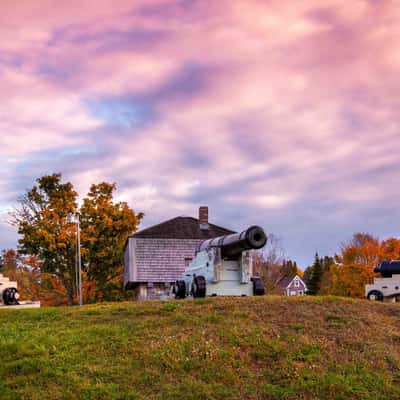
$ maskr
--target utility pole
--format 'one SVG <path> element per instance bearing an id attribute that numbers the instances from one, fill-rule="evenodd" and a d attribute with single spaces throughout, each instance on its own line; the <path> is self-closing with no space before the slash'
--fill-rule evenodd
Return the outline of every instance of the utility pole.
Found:
<path id="1" fill-rule="evenodd" d="M 81 258 L 81 253 L 80 232 L 80 223 L 79 214 L 76 214 L 77 234 L 77 242 L 78 262 L 78 277 L 79 297 L 79 304 L 81 307 L 83 303 L 82 294 L 82 279 Z"/>
<path id="2" fill-rule="evenodd" d="M 79 303 L 80 307 L 83 303 L 82 288 L 82 277 L 81 258 L 81 254 L 80 231 L 80 221 L 79 214 L 77 213 L 75 214 L 71 214 L 68 218 L 68 222 L 76 224 L 76 234 L 77 236 L 76 241 L 77 247 L 76 251 L 75 276 L 75 282 L 79 297 Z"/>

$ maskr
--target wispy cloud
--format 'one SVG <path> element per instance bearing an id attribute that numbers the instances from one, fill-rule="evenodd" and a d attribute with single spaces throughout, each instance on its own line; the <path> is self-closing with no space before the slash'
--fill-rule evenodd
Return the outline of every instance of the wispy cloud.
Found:
<path id="1" fill-rule="evenodd" d="M 303 0 L 294 2 L 271 1 L 134 1 L 62 2 L 55 7 L 51 1 L 32 2 L 3 1 L 0 19 L 0 88 L 2 95 L 0 129 L 0 153 L 3 158 L 0 205 L 11 206 L 23 189 L 32 185 L 34 179 L 44 173 L 61 170 L 83 195 L 93 181 L 110 180 L 119 183 L 119 197 L 147 214 L 145 223 L 149 224 L 179 214 L 194 214 L 200 203 L 210 204 L 212 218 L 216 223 L 239 229 L 250 223 L 257 223 L 283 237 L 288 254 L 305 265 L 315 251 L 334 252 L 340 242 L 357 230 L 366 230 L 383 235 L 398 234 L 396 220 L 400 217 L 397 204 L 400 193 L 397 188 L 399 131 L 400 5 L 389 0 L 379 1 Z M 7 227 L 0 230 L 3 246 L 13 244 Z"/>

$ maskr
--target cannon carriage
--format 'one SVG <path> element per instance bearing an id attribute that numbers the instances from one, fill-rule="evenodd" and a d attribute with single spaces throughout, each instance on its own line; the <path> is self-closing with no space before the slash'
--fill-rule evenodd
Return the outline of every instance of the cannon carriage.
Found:
<path id="1" fill-rule="evenodd" d="M 264 285 L 260 277 L 253 275 L 253 268 L 252 251 L 263 248 L 267 241 L 267 237 L 263 229 L 258 226 L 252 226 L 243 232 L 219 237 L 202 242 L 197 249 L 195 258 L 182 274 L 182 279 L 176 281 L 173 290 L 176 299 L 191 296 L 198 298 L 209 296 L 244 296 L 263 295 L 265 291 Z"/>
<path id="2" fill-rule="evenodd" d="M 18 305 L 19 303 L 19 295 L 17 287 L 17 282 L 12 281 L 11 282 L 9 278 L 5 277 L 1 274 L 0 275 L 0 306 L 2 305 L 9 306 Z"/>
<path id="3" fill-rule="evenodd" d="M 20 301 L 20 295 L 17 286 L 17 282 L 13 281 L 10 281 L 10 279 L 0 274 L 0 309 L 7 308 L 17 309 L 34 308 L 40 308 L 40 301 Z"/>

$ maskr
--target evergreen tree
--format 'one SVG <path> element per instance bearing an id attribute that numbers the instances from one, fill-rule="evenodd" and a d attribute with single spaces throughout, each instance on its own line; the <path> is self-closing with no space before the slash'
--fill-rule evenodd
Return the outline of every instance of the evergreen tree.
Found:
<path id="1" fill-rule="evenodd" d="M 316 253 L 315 258 L 315 260 L 312 266 L 312 271 L 307 283 L 308 291 L 307 293 L 311 295 L 317 295 L 320 288 L 320 285 L 323 272 L 323 260 L 319 258 L 318 253 Z"/>
<path id="2" fill-rule="evenodd" d="M 303 280 L 307 286 L 308 287 L 310 283 L 310 281 L 313 271 L 313 266 L 311 265 L 306 268 L 303 275 Z"/>
<path id="3" fill-rule="evenodd" d="M 330 271 L 330 267 L 335 264 L 335 262 L 334 257 L 326 256 L 322 259 L 321 257 L 322 268 L 323 272 L 327 272 Z"/>

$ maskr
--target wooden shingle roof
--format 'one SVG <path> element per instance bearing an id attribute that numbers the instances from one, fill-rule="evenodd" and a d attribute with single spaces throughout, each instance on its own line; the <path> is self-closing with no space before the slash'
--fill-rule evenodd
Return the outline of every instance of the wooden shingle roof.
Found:
<path id="1" fill-rule="evenodd" d="M 291 275 L 293 276 L 286 276 L 282 277 L 277 281 L 277 285 L 281 287 L 286 289 L 292 281 L 296 275 Z"/>
<path id="2" fill-rule="evenodd" d="M 208 229 L 201 229 L 200 224 L 198 219 L 192 217 L 180 216 L 134 233 L 131 237 L 136 238 L 172 239 L 195 239 L 204 240 L 234 233 L 234 231 L 209 223 L 208 225 Z"/>

